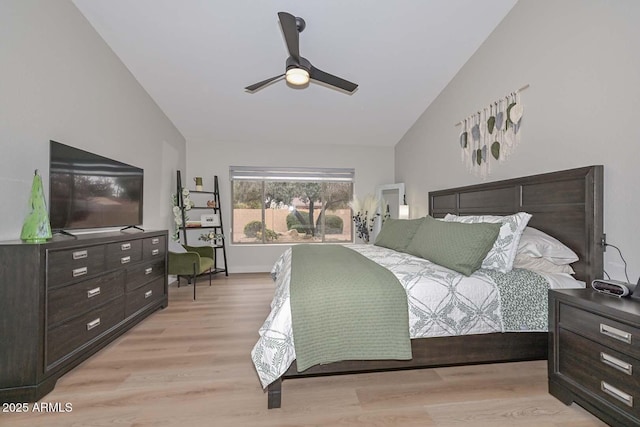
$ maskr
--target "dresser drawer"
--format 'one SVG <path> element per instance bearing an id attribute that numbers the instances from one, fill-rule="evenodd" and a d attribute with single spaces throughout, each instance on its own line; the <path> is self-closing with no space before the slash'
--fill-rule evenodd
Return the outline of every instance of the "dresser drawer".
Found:
<path id="1" fill-rule="evenodd" d="M 164 296 L 165 288 L 165 281 L 163 276 L 138 288 L 131 292 L 127 293 L 126 310 L 126 316 L 128 317 L 144 307 L 160 299 Z"/>
<path id="2" fill-rule="evenodd" d="M 141 263 L 127 268 L 126 287 L 126 291 L 128 292 L 137 288 L 157 277 L 164 276 L 165 270 L 165 264 L 164 259 L 158 260 L 160 261 L 149 263 Z"/>
<path id="3" fill-rule="evenodd" d="M 559 317 L 558 322 L 560 327 L 569 330 L 621 352 L 636 358 L 640 359 L 640 329 L 630 325 L 616 321 L 607 317 L 596 314 L 562 303 L 559 304 Z"/>
<path id="4" fill-rule="evenodd" d="M 559 329 L 559 373 L 571 379 L 583 389 L 634 416 L 640 418 L 640 360 L 636 359 L 580 336 L 572 332 Z"/>
<path id="5" fill-rule="evenodd" d="M 60 250 L 47 250 L 46 256 L 47 268 L 47 287 L 51 288 L 69 283 L 105 271 L 105 246 L 90 246 L 88 247 Z"/>
<path id="6" fill-rule="evenodd" d="M 136 239 L 122 242 L 108 244 L 106 251 L 107 267 L 111 269 L 124 266 L 138 262 L 142 260 L 142 239 Z"/>
<path id="7" fill-rule="evenodd" d="M 143 260 L 151 260 L 164 258 L 165 254 L 166 246 L 166 240 L 165 236 L 158 236 L 156 237 L 148 238 L 144 239 L 143 244 Z"/>
<path id="8" fill-rule="evenodd" d="M 105 303 L 111 299 L 119 296 L 124 295 L 125 273 L 120 270 L 71 285 L 55 289 L 47 293 L 47 317 L 49 326 L 65 321 L 70 318 L 84 313 L 93 309 Z"/>
<path id="9" fill-rule="evenodd" d="M 67 355 L 71 354 L 98 337 L 104 333 L 124 319 L 124 306 L 125 298 L 122 296 L 103 306 L 97 308 L 90 312 L 75 318 L 48 331 L 46 348 L 47 350 L 46 360 L 49 367 L 57 361 Z"/>

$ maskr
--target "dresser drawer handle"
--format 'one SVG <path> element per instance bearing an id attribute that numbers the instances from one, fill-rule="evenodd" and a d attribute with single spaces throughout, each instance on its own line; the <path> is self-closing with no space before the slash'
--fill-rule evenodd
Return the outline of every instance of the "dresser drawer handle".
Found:
<path id="1" fill-rule="evenodd" d="M 85 275 L 88 273 L 88 268 L 86 267 L 82 267 L 80 268 L 74 269 L 72 272 L 73 277 L 77 277 Z"/>
<path id="2" fill-rule="evenodd" d="M 160 242 L 159 238 L 153 238 L 151 241 L 152 244 L 154 245 L 159 244 L 159 240 Z"/>
<path id="3" fill-rule="evenodd" d="M 93 289 L 87 291 L 87 298 L 91 298 L 101 294 L 101 287 L 97 287 Z"/>
<path id="4" fill-rule="evenodd" d="M 152 250 L 152 255 L 154 256 L 159 254 L 159 249 L 156 249 Z"/>
<path id="5" fill-rule="evenodd" d="M 624 403 L 629 407 L 633 407 L 633 396 L 628 394 L 609 384 L 604 381 L 601 381 L 601 390 L 605 393 Z"/>
<path id="6" fill-rule="evenodd" d="M 131 248 L 131 243 L 124 243 L 122 244 L 121 245 L 121 250 L 123 251 L 130 250 Z"/>
<path id="7" fill-rule="evenodd" d="M 602 323 L 600 325 L 600 333 L 601 333 L 615 339 L 626 343 L 631 344 L 632 340 L 632 334 Z"/>
<path id="8" fill-rule="evenodd" d="M 151 297 L 153 292 L 154 291 L 150 290 L 146 292 L 145 293 L 144 295 L 145 299 Z"/>
<path id="9" fill-rule="evenodd" d="M 150 268 L 146 268 L 145 271 L 145 275 L 151 274 L 153 270 L 153 268 L 149 267 Z"/>
<path id="10" fill-rule="evenodd" d="M 86 250 L 80 250 L 82 251 L 77 251 L 73 252 L 72 257 L 74 260 L 83 259 L 88 257 L 88 251 Z"/>
<path id="11" fill-rule="evenodd" d="M 627 374 L 628 375 L 632 375 L 633 365 L 629 363 L 623 361 L 615 357 L 601 351 L 600 356 L 600 361 L 607 365 Z"/>
<path id="12" fill-rule="evenodd" d="M 121 260 L 121 264 L 125 264 L 130 262 L 131 261 L 131 257 L 129 256 L 125 256 L 127 257 L 122 257 Z"/>
<path id="13" fill-rule="evenodd" d="M 96 318 L 96 319 L 86 324 L 87 330 L 87 331 L 91 330 L 96 327 L 100 325 L 100 318 Z"/>

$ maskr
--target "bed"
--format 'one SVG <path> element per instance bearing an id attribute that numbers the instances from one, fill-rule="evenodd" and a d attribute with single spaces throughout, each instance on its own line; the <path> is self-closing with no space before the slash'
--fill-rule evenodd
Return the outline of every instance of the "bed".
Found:
<path id="1" fill-rule="evenodd" d="M 595 278 L 602 277 L 603 263 L 603 219 L 602 215 L 603 195 L 603 166 L 586 167 L 470 186 L 437 191 L 429 193 L 429 214 L 436 218 L 442 218 L 447 214 L 464 215 L 508 215 L 526 211 L 532 215 L 528 225 L 556 237 L 577 254 L 580 259 L 572 265 L 576 279 L 588 283 Z M 441 336 L 411 339 L 410 345 L 412 356 L 411 360 L 347 360 L 333 363 L 319 364 L 299 372 L 296 359 L 278 378 L 262 379 L 263 385 L 267 382 L 268 408 L 278 408 L 281 404 L 282 383 L 285 379 L 401 369 L 413 369 L 457 365 L 547 359 L 548 333 L 538 328 L 528 332 L 502 331 L 492 331 L 489 327 L 486 331 L 474 332 L 470 335 Z M 370 246 L 363 251 L 378 251 Z"/>

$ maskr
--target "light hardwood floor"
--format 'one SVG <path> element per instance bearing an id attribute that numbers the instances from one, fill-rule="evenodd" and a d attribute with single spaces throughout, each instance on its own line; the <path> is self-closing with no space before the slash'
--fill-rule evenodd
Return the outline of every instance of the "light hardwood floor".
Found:
<path id="1" fill-rule="evenodd" d="M 267 399 L 261 388 L 250 359 L 250 352 L 257 339 L 257 330 L 267 316 L 274 286 L 267 274 L 216 276 L 210 288 L 204 278 L 198 285 L 198 301 L 192 301 L 192 286 L 170 286 L 169 307 L 152 315 L 120 338 L 59 380 L 55 389 L 41 401 L 71 403 L 73 411 L 65 413 L 0 414 L 0 426 L 112 426 L 117 427 L 150 426 L 416 426 L 569 426 L 573 427 L 604 426 L 600 421 L 575 404 L 567 407 L 547 393 L 546 362 L 542 361 L 432 369 L 292 380 L 284 381 L 282 408 L 267 410 Z"/>

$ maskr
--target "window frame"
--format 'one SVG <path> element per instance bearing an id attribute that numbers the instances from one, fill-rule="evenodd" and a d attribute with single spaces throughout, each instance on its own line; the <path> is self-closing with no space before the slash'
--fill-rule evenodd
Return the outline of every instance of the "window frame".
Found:
<path id="1" fill-rule="evenodd" d="M 318 201 L 322 212 L 325 208 L 326 183 L 350 183 L 349 194 L 349 202 L 353 199 L 355 179 L 355 169 L 349 168 L 270 167 L 250 166 L 229 166 L 229 172 L 231 193 L 231 244 L 240 246 L 251 245 L 276 245 L 297 244 L 289 241 L 280 243 L 268 240 L 265 232 L 266 218 L 267 182 L 280 182 L 284 183 L 305 182 L 315 182 L 322 185 L 321 195 Z M 236 226 L 235 221 L 235 198 L 234 181 L 247 181 L 260 182 L 261 194 L 261 207 L 262 237 L 261 241 L 248 242 L 244 243 L 235 240 L 234 230 Z M 350 236 L 348 240 L 342 241 L 326 241 L 326 233 L 322 232 L 322 241 L 314 241 L 313 244 L 353 243 L 355 238 L 354 229 L 350 222 Z M 326 215 L 322 215 L 321 222 L 321 229 L 326 231 Z M 349 222 L 354 214 L 349 205 L 350 212 Z"/>

